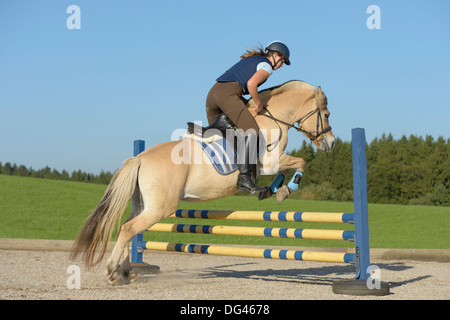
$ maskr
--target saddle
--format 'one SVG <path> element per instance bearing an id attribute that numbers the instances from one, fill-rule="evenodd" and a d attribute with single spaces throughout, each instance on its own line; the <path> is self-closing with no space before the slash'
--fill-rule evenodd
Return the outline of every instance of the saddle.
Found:
<path id="1" fill-rule="evenodd" d="M 191 122 L 187 122 L 188 128 L 188 133 L 193 134 L 200 137 L 206 137 L 217 134 L 217 129 L 222 135 L 226 135 L 226 130 L 236 130 L 237 128 L 235 124 L 225 115 L 227 114 L 222 113 L 217 117 L 216 121 L 207 127 L 201 127 Z"/>
<path id="2" fill-rule="evenodd" d="M 238 169 L 237 164 L 237 153 L 235 147 L 235 143 L 231 144 L 227 137 L 227 130 L 231 130 L 235 131 L 237 128 L 234 124 L 225 114 L 221 114 L 214 123 L 207 127 L 202 127 L 191 122 L 187 122 L 188 128 L 188 132 L 182 137 L 193 140 L 200 145 L 204 152 L 208 157 L 211 162 L 218 173 L 222 175 L 227 175 L 233 173 Z"/>
<path id="3" fill-rule="evenodd" d="M 232 173 L 238 169 L 237 159 L 238 155 L 238 140 L 242 142 L 245 140 L 245 136 L 231 120 L 226 115 L 222 113 L 218 117 L 214 123 L 207 127 L 202 127 L 191 122 L 187 122 L 188 128 L 187 133 L 183 135 L 183 138 L 193 140 L 199 144 L 214 166 L 217 172 L 223 175 L 227 175 Z M 257 149 L 257 157 L 263 152 L 263 147 L 260 145 L 265 145 L 265 141 L 263 136 L 260 136 L 257 141 L 259 145 Z"/>
<path id="4" fill-rule="evenodd" d="M 237 157 L 237 152 L 236 143 L 230 144 L 229 139 L 239 139 L 240 134 L 236 125 L 224 114 L 220 114 L 214 123 L 207 127 L 202 127 L 191 122 L 187 122 L 188 128 L 188 132 L 182 137 L 193 140 L 199 144 L 211 162 L 218 173 L 222 175 L 228 175 L 238 170 Z M 261 200 L 270 197 L 277 191 L 273 192 L 274 186 L 265 187 L 265 191 L 260 191 L 258 199 Z M 257 155 L 259 156 L 264 149 L 258 144 L 262 142 L 265 146 L 264 136 L 259 136 L 257 140 L 259 143 L 257 143 Z M 280 186 L 283 181 L 277 181 L 276 190 Z M 229 136 L 229 130 L 231 130 L 233 134 Z M 253 171 L 252 175 L 256 175 L 256 171 Z M 245 137 L 240 137 L 241 141 Z"/>

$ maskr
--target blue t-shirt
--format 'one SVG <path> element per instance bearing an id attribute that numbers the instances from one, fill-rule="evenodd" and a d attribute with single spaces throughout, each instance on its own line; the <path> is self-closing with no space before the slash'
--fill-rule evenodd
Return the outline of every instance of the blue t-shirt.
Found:
<path id="1" fill-rule="evenodd" d="M 244 59 L 242 59 L 223 74 L 218 78 L 217 77 L 216 81 L 221 82 L 238 82 L 242 86 L 244 90 L 244 94 L 249 94 L 247 86 L 247 83 L 254 74 L 261 69 L 263 69 L 269 73 L 269 77 L 272 73 L 272 67 L 271 63 L 269 59 L 263 56 L 255 56 Z M 258 87 L 264 83 L 264 80 Z"/>

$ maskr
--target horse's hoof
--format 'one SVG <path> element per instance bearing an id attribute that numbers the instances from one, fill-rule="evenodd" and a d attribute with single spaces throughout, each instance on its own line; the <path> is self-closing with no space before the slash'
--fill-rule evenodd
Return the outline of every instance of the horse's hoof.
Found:
<path id="1" fill-rule="evenodd" d="M 287 186 L 285 185 L 284 185 L 277 191 L 276 196 L 277 200 L 281 203 L 282 202 L 289 196 L 290 192 Z"/>
<path id="2" fill-rule="evenodd" d="M 139 274 L 135 273 L 137 272 L 131 271 L 130 272 L 129 277 L 129 281 L 132 282 L 134 282 L 138 277 L 139 279 Z"/>
<path id="3" fill-rule="evenodd" d="M 114 271 L 108 278 L 108 283 L 112 285 L 116 285 L 118 282 L 120 278 L 120 277 L 117 271 Z"/>
<path id="4" fill-rule="evenodd" d="M 266 187 L 266 190 L 264 191 L 259 193 L 258 198 L 259 201 L 269 198 L 274 194 L 271 189 L 270 187 Z"/>
<path id="5" fill-rule="evenodd" d="M 120 277 L 124 285 L 125 284 L 129 284 L 134 281 L 135 281 L 138 276 L 138 274 L 132 270 L 131 269 L 127 272 L 122 272 L 120 273 Z"/>

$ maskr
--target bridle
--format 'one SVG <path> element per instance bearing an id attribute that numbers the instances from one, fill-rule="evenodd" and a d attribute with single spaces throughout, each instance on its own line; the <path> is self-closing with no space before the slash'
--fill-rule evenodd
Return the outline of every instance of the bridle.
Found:
<path id="1" fill-rule="evenodd" d="M 311 141 L 315 141 L 324 134 L 332 130 L 331 125 L 323 129 L 323 123 L 320 108 L 317 108 L 309 112 L 298 120 L 291 124 L 279 119 L 275 118 L 268 109 L 264 105 L 263 109 L 268 113 L 260 114 L 271 119 L 278 123 L 284 124 L 290 128 L 294 128 L 297 132 L 301 132 L 305 134 L 309 137 Z M 317 113 L 317 123 L 315 132 L 311 132 L 303 129 L 301 124 L 316 113 Z M 299 126 L 295 126 L 295 122 L 299 122 Z M 280 129 L 280 140 L 281 138 L 281 127 Z"/>

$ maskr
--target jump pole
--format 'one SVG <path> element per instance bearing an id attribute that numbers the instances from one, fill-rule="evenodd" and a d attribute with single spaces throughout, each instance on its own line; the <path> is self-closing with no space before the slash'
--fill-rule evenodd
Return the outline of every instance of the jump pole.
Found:
<path id="1" fill-rule="evenodd" d="M 131 261 L 131 265 L 135 267 L 138 266 L 142 266 L 144 265 L 143 260 L 143 252 L 137 249 L 138 247 L 138 243 L 143 240 L 143 233 L 140 233 L 135 236 L 132 239 Z M 134 143 L 133 156 L 137 156 L 138 155 L 145 150 L 145 141 L 141 140 L 135 140 Z"/>
<path id="2" fill-rule="evenodd" d="M 356 269 L 357 273 L 354 279 L 339 281 L 335 281 L 332 285 L 332 291 L 337 294 L 358 295 L 358 296 L 373 295 L 381 296 L 389 294 L 390 290 L 390 284 L 386 282 L 381 282 L 380 279 L 372 279 L 369 273 L 370 261 L 369 233 L 368 218 L 367 178 L 366 143 L 365 131 L 361 128 L 354 128 L 352 131 L 352 152 L 353 174 L 354 208 L 355 238 Z"/>
<path id="3" fill-rule="evenodd" d="M 367 271 L 370 265 L 369 229 L 368 224 L 368 210 L 367 187 L 367 172 L 366 149 L 366 143 L 365 130 L 362 128 L 352 129 L 352 145 L 353 179 L 355 226 L 355 247 L 357 259 L 356 266 L 358 274 L 356 276 L 357 279 L 366 280 L 371 276 Z"/>
<path id="4" fill-rule="evenodd" d="M 143 261 L 143 251 L 138 249 L 138 244 L 143 241 L 143 233 L 140 233 L 132 238 L 131 255 L 131 260 L 130 264 L 133 269 L 138 272 L 143 274 L 156 273 L 160 270 L 159 266 L 149 264 Z M 145 141 L 141 140 L 134 140 L 133 156 L 137 156 L 145 150 Z"/>

